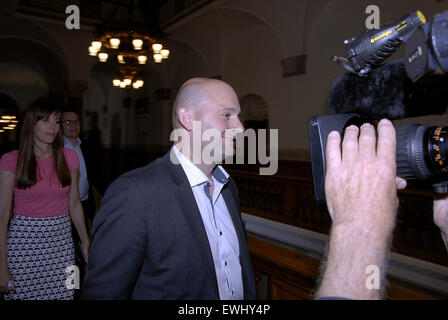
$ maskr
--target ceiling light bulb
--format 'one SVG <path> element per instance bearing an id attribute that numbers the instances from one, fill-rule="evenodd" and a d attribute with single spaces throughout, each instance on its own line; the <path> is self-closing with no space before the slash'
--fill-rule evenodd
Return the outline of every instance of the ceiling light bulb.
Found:
<path id="1" fill-rule="evenodd" d="M 92 43 L 91 41 L 91 46 L 95 48 L 98 52 L 101 48 L 102 44 L 100 41 L 93 41 Z"/>
<path id="2" fill-rule="evenodd" d="M 163 59 L 168 59 L 170 52 L 168 49 L 164 49 L 162 50 L 161 51 L 161 52 Z"/>
<path id="3" fill-rule="evenodd" d="M 118 55 L 117 57 L 118 61 L 120 64 L 124 64 L 125 63 L 123 55 Z"/>
<path id="4" fill-rule="evenodd" d="M 126 86 L 125 82 L 123 81 L 121 81 L 119 86 L 121 87 L 119 88 L 125 88 Z"/>
<path id="5" fill-rule="evenodd" d="M 152 45 L 153 52 L 156 53 L 160 53 L 161 49 L 162 51 L 163 46 L 161 44 L 157 43 L 156 43 Z"/>
<path id="6" fill-rule="evenodd" d="M 139 56 L 138 57 L 138 63 L 141 64 L 145 64 L 147 60 L 147 56 L 141 55 Z"/>
<path id="7" fill-rule="evenodd" d="M 135 50 L 140 50 L 142 49 L 143 41 L 140 39 L 134 39 L 132 42 L 133 45 Z"/>
<path id="8" fill-rule="evenodd" d="M 103 52 L 99 52 L 101 53 L 98 53 L 98 57 L 101 63 L 102 62 L 106 62 L 108 58 L 108 54 Z"/>
<path id="9" fill-rule="evenodd" d="M 111 38 L 109 41 L 112 48 L 114 49 L 118 49 L 118 48 L 120 44 L 120 39 L 116 38 Z"/>
<path id="10" fill-rule="evenodd" d="M 97 50 L 95 47 L 91 46 L 89 46 L 88 51 L 89 51 L 89 55 L 94 56 L 96 56 L 98 51 Z"/>
<path id="11" fill-rule="evenodd" d="M 154 61 L 157 63 L 161 63 L 163 58 L 162 54 L 158 53 L 157 53 L 153 55 Z"/>
<path id="12" fill-rule="evenodd" d="M 132 80 L 128 78 L 127 78 L 123 81 L 127 87 L 129 85 L 132 83 Z"/>
<path id="13" fill-rule="evenodd" d="M 114 79 L 113 80 L 113 85 L 117 87 L 120 86 L 121 81 L 119 80 L 121 79 L 116 78 Z"/>

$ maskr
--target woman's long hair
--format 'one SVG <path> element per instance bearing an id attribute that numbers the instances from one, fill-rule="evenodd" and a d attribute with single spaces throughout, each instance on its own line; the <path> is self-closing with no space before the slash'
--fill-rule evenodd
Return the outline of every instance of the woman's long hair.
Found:
<path id="1" fill-rule="evenodd" d="M 26 189 L 36 184 L 37 180 L 37 172 L 36 159 L 34 151 L 34 125 L 40 120 L 48 117 L 55 112 L 60 114 L 60 110 L 49 98 L 39 98 L 30 104 L 26 109 L 21 132 L 18 154 L 17 169 L 17 187 L 20 189 Z M 55 167 L 57 174 L 62 186 L 70 185 L 71 181 L 70 173 L 63 152 L 63 142 L 61 130 L 59 130 L 52 145 L 53 147 L 53 154 Z"/>

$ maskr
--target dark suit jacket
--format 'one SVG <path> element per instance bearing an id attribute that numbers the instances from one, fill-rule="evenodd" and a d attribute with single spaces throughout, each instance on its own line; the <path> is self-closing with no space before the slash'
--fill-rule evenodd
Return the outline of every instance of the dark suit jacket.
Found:
<path id="1" fill-rule="evenodd" d="M 220 299 L 212 255 L 200 213 L 186 175 L 181 166 L 172 164 L 169 153 L 146 166 L 122 175 L 110 185 L 102 201 L 101 208 L 94 220 L 93 231 L 94 239 L 89 258 L 88 272 L 83 283 L 82 299 Z M 246 242 L 246 235 L 241 216 L 237 189 L 235 183 L 230 179 L 222 191 L 238 237 L 245 299 L 255 299 L 255 281 Z"/>
<path id="2" fill-rule="evenodd" d="M 89 184 L 91 186 L 93 185 L 102 195 L 105 190 L 103 190 L 101 175 L 101 164 L 100 160 L 101 158 L 100 154 L 101 154 L 100 146 L 95 146 L 91 144 L 88 140 L 81 140 L 80 148 L 82 152 L 86 167 Z M 91 193 L 91 188 L 89 188 L 89 198 L 93 198 L 93 195 Z"/>

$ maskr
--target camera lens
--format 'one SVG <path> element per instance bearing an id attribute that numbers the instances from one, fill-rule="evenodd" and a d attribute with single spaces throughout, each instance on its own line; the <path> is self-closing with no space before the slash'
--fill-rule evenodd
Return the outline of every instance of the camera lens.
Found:
<path id="1" fill-rule="evenodd" d="M 416 179 L 427 179 L 432 177 L 436 177 L 444 175 L 448 172 L 448 154 L 447 149 L 448 127 L 428 127 L 421 125 L 414 124 L 396 127 L 397 143 L 397 151 L 396 155 L 397 167 L 397 175 L 407 180 Z"/>

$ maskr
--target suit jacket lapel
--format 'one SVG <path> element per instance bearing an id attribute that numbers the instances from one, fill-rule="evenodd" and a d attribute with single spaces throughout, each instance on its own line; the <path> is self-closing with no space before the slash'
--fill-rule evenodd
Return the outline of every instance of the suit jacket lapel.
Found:
<path id="1" fill-rule="evenodd" d="M 204 260 L 208 276 L 212 284 L 218 299 L 219 297 L 219 292 L 213 258 L 205 229 L 194 195 L 188 182 L 188 180 L 181 166 L 173 164 L 170 159 L 169 153 L 163 157 L 165 164 L 173 175 L 174 182 L 178 185 L 178 189 L 176 190 L 175 195 L 185 219 L 188 225 L 191 230 L 191 234 L 195 241 L 199 249 Z"/>

